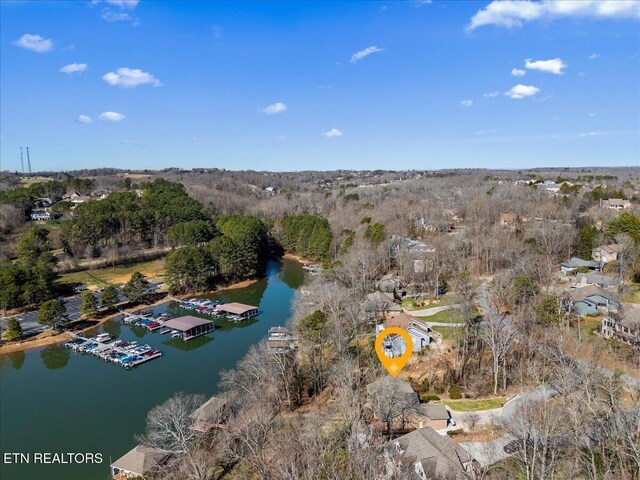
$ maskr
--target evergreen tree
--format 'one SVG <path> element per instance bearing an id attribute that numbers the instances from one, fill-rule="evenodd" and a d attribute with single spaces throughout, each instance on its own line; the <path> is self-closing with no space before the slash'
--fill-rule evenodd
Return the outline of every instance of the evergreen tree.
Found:
<path id="1" fill-rule="evenodd" d="M 62 317 L 66 311 L 65 306 L 58 300 L 53 299 L 43 303 L 38 313 L 38 323 L 48 326 L 54 326 Z"/>
<path id="2" fill-rule="evenodd" d="M 116 287 L 112 285 L 108 285 L 104 290 L 101 297 L 100 303 L 102 308 L 110 309 L 114 307 L 118 302 L 118 293 Z"/>
<path id="3" fill-rule="evenodd" d="M 19 339 L 22 335 L 23 332 L 20 323 L 14 318 L 10 318 L 8 321 L 7 329 L 4 335 L 7 341 L 13 341 Z"/>
<path id="4" fill-rule="evenodd" d="M 80 313 L 86 317 L 92 318 L 97 314 L 98 310 L 98 302 L 96 297 L 93 292 L 89 291 L 85 291 L 82 295 L 82 302 L 80 308 Z"/>
<path id="5" fill-rule="evenodd" d="M 136 303 L 141 302 L 145 298 L 148 293 L 149 283 L 143 274 L 139 272 L 134 272 L 129 280 L 123 288 L 123 294 L 132 302 Z"/>

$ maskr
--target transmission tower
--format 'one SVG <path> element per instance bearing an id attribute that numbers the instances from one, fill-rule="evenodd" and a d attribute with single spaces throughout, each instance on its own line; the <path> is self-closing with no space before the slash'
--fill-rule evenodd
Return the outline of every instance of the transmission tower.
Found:
<path id="1" fill-rule="evenodd" d="M 21 169 L 21 170 L 24 175 L 25 170 L 24 169 L 23 149 L 23 147 L 20 147 L 20 151 Z"/>
<path id="2" fill-rule="evenodd" d="M 28 172 L 30 176 L 32 172 L 32 171 L 31 167 L 29 151 L 29 147 L 26 147 L 27 160 L 28 166 Z"/>

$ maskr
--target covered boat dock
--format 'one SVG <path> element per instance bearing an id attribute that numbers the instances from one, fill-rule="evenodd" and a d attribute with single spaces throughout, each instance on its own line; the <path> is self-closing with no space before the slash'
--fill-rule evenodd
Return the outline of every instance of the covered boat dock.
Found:
<path id="1" fill-rule="evenodd" d="M 235 302 L 221 305 L 220 304 L 217 308 L 218 311 L 237 316 L 240 320 L 251 318 L 258 315 L 259 311 L 258 307 Z"/>
<path id="2" fill-rule="evenodd" d="M 163 324 L 164 327 L 170 328 L 174 331 L 178 332 L 179 337 L 186 341 L 199 336 L 204 335 L 214 330 L 214 325 L 212 321 L 198 317 L 192 316 L 184 316 L 165 321 Z"/>

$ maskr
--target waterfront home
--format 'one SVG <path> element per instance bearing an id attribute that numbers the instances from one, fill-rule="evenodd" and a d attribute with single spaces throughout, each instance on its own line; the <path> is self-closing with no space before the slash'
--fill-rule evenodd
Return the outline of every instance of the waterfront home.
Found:
<path id="1" fill-rule="evenodd" d="M 614 292 L 618 291 L 624 283 L 623 280 L 618 277 L 603 274 L 596 272 L 585 274 L 577 274 L 575 283 L 572 286 L 572 288 L 580 288 L 585 286 L 594 285 L 601 287 Z"/>
<path id="2" fill-rule="evenodd" d="M 592 252 L 592 257 L 594 261 L 601 263 L 609 263 L 617 260 L 618 253 L 622 250 L 622 245 L 616 244 L 611 244 L 595 248 Z"/>
<path id="3" fill-rule="evenodd" d="M 413 345 L 412 352 L 419 352 L 430 344 L 433 339 L 433 331 L 428 324 L 407 313 L 403 312 L 385 320 L 384 323 L 377 326 L 377 333 L 381 332 L 386 328 L 396 327 L 404 329 L 410 334 Z"/>
<path id="4" fill-rule="evenodd" d="M 439 478 L 454 480 L 467 480 L 476 478 L 479 471 L 479 464 L 467 451 L 446 435 L 441 435 L 430 427 L 415 430 L 390 442 L 385 445 L 387 453 L 391 455 L 400 455 L 401 459 L 407 461 L 413 465 L 415 474 L 413 478 L 424 480 Z M 390 463 L 390 468 L 394 467 Z"/>
<path id="5" fill-rule="evenodd" d="M 618 210 L 618 211 L 627 209 L 631 207 L 630 201 L 622 199 L 616 198 L 605 200 L 601 200 L 601 205 L 600 203 L 601 208 Z"/>
<path id="6" fill-rule="evenodd" d="M 620 305 L 619 301 L 615 293 L 595 285 L 591 285 L 571 290 L 569 299 L 571 311 L 579 316 L 583 316 L 597 314 L 606 314 L 617 311 Z"/>
<path id="7" fill-rule="evenodd" d="M 189 416 L 192 421 L 190 429 L 205 433 L 214 428 L 222 428 L 229 415 L 227 400 L 221 397 L 213 396 L 197 409 Z"/>
<path id="8" fill-rule="evenodd" d="M 632 345 L 640 346 L 640 304 L 624 304 L 622 310 L 603 317 L 601 327 L 602 335 L 607 338 L 614 338 L 618 340 L 623 341 Z"/>
<path id="9" fill-rule="evenodd" d="M 163 323 L 163 327 L 171 328 L 173 333 L 178 337 L 186 341 L 211 332 L 214 328 L 213 322 L 199 317 L 191 316 L 184 316 L 181 317 L 170 319 Z"/>
<path id="10" fill-rule="evenodd" d="M 395 316 L 403 311 L 402 307 L 394 302 L 392 295 L 378 291 L 366 296 L 362 306 L 370 319 L 376 319 L 383 320 Z"/>
<path id="11" fill-rule="evenodd" d="M 562 263 L 560 269 L 563 274 L 569 274 L 577 272 L 580 269 L 596 270 L 601 266 L 598 262 L 590 260 L 584 260 L 577 257 L 573 257 L 568 261 Z"/>
<path id="12" fill-rule="evenodd" d="M 30 214 L 30 219 L 33 221 L 47 221 L 51 219 L 51 215 L 49 209 L 47 208 L 41 208 L 37 209 L 33 209 Z"/>
<path id="13" fill-rule="evenodd" d="M 235 302 L 221 305 L 220 304 L 217 308 L 218 311 L 237 316 L 241 320 L 247 319 L 258 315 L 259 311 L 258 307 Z"/>
<path id="14" fill-rule="evenodd" d="M 167 453 L 157 449 L 141 445 L 138 445 L 110 465 L 112 478 L 115 480 L 136 479 L 145 479 L 151 474 L 160 466 L 164 465 L 171 456 Z"/>
<path id="15" fill-rule="evenodd" d="M 292 334 L 289 328 L 280 326 L 276 326 L 269 329 L 267 344 L 268 351 L 272 353 L 283 354 L 294 352 L 297 348 L 297 337 Z"/>

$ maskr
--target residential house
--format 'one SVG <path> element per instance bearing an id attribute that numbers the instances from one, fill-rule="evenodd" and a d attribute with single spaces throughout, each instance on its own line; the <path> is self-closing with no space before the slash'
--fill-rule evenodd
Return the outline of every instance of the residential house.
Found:
<path id="1" fill-rule="evenodd" d="M 421 241 L 398 236 L 392 236 L 392 244 L 394 253 L 413 263 L 413 267 L 414 273 L 423 273 L 425 270 L 425 256 L 435 253 L 435 249 L 422 242 Z"/>
<path id="2" fill-rule="evenodd" d="M 601 200 L 601 205 L 600 203 L 601 208 L 611 209 L 618 210 L 618 211 L 627 209 L 631 207 L 631 202 L 628 200 L 614 198 L 606 200 Z"/>
<path id="3" fill-rule="evenodd" d="M 112 478 L 115 480 L 134 479 L 144 479 L 160 466 L 166 464 L 171 455 L 154 448 L 141 445 L 138 445 L 110 465 Z"/>
<path id="4" fill-rule="evenodd" d="M 561 184 L 559 184 L 553 181 L 546 181 L 538 185 L 540 187 L 545 191 L 549 193 L 557 194 L 561 188 Z"/>
<path id="5" fill-rule="evenodd" d="M 50 212 L 48 208 L 40 208 L 36 209 L 33 209 L 30 214 L 30 219 L 33 221 L 47 221 L 51 219 L 51 216 Z"/>
<path id="6" fill-rule="evenodd" d="M 389 272 L 382 277 L 377 283 L 376 288 L 382 292 L 388 293 L 399 292 L 402 290 L 402 281 L 399 275 L 395 272 Z"/>
<path id="7" fill-rule="evenodd" d="M 403 312 L 402 307 L 396 303 L 391 295 L 378 291 L 366 296 L 362 306 L 370 319 L 384 320 Z"/>
<path id="8" fill-rule="evenodd" d="M 214 428 L 221 428 L 228 418 L 228 404 L 226 399 L 217 396 L 213 396 L 203 404 L 190 415 L 189 416 L 192 421 L 190 429 L 205 433 Z"/>
<path id="9" fill-rule="evenodd" d="M 39 207 L 43 208 L 47 208 L 51 206 L 55 203 L 51 198 L 47 197 L 39 197 L 36 202 Z"/>
<path id="10" fill-rule="evenodd" d="M 616 244 L 609 244 L 611 245 L 606 245 L 595 248 L 592 252 L 592 257 L 594 261 L 601 263 L 609 263 L 617 260 L 618 253 L 622 250 L 622 245 Z"/>
<path id="11" fill-rule="evenodd" d="M 76 192 L 72 192 L 74 193 L 64 195 L 62 199 L 71 202 L 75 207 L 79 204 L 87 202 L 91 200 L 91 196 L 81 195 Z"/>
<path id="12" fill-rule="evenodd" d="M 601 328 L 603 336 L 607 338 L 613 338 L 633 345 L 640 346 L 640 304 L 624 304 L 622 310 L 603 317 Z"/>
<path id="13" fill-rule="evenodd" d="M 463 448 L 446 435 L 441 435 L 430 427 L 418 429 L 404 435 L 386 444 L 386 450 L 389 455 L 399 455 L 401 460 L 407 461 L 414 466 L 415 479 L 428 480 L 436 479 L 459 480 L 475 479 L 479 471 L 479 463 Z"/>
<path id="14" fill-rule="evenodd" d="M 611 291 L 617 292 L 624 283 L 622 279 L 618 277 L 607 275 L 597 272 L 590 273 L 583 273 L 577 274 L 575 283 L 572 286 L 572 288 L 579 288 L 591 285 L 596 285 Z"/>
<path id="15" fill-rule="evenodd" d="M 573 257 L 568 261 L 561 263 L 560 271 L 564 274 L 571 274 L 576 272 L 580 269 L 584 269 L 595 270 L 599 269 L 600 265 L 598 262 L 590 260 L 584 260 L 577 257 Z"/>
<path id="16" fill-rule="evenodd" d="M 296 336 L 292 334 L 291 330 L 289 328 L 280 326 L 270 327 L 267 342 L 267 348 L 270 353 L 285 354 L 294 352 L 297 348 L 297 344 L 298 340 Z"/>
<path id="17" fill-rule="evenodd" d="M 392 377 L 385 377 L 367 385 L 367 402 L 364 406 L 365 419 L 375 431 L 384 432 L 390 427 L 392 432 L 403 433 L 420 428 L 429 427 L 439 430 L 446 429 L 452 422 L 451 414 L 444 404 L 420 403 L 418 396 L 408 382 Z"/>
<path id="18" fill-rule="evenodd" d="M 616 294 L 608 290 L 606 290 L 596 285 L 588 285 L 571 291 L 569 299 L 571 312 L 579 316 L 583 316 L 595 314 L 606 314 L 617 311 L 621 307 Z"/>
<path id="19" fill-rule="evenodd" d="M 411 337 L 413 345 L 412 352 L 419 352 L 433 341 L 433 331 L 429 325 L 423 321 L 405 312 L 402 312 L 384 321 L 384 323 L 377 326 L 377 332 L 379 333 L 386 328 L 396 327 L 401 328 L 407 331 Z"/>

